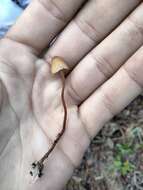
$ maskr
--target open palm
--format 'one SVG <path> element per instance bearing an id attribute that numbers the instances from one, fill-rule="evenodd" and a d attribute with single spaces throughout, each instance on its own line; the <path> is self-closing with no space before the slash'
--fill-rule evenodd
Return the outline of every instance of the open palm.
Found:
<path id="1" fill-rule="evenodd" d="M 108 120 L 130 103 L 142 90 L 143 79 L 142 78 L 142 70 L 143 48 L 140 48 L 143 42 L 143 37 L 138 27 L 134 23 L 140 26 L 143 24 L 142 14 L 143 7 L 139 0 L 127 0 L 123 2 L 116 0 L 117 6 L 110 0 L 104 5 L 100 1 L 90 1 L 85 6 L 60 35 L 53 46 L 47 52 L 44 59 L 37 58 L 40 54 L 65 25 L 73 16 L 85 0 L 75 1 L 59 1 L 39 0 L 32 3 L 12 29 L 8 33 L 5 38 L 0 41 L 0 189 L 5 190 L 58 190 L 62 188 L 72 174 L 74 168 L 79 164 L 84 153 L 90 142 L 90 140 Z M 62 130 L 63 114 L 63 109 L 61 101 L 61 94 L 62 84 L 59 75 L 52 75 L 50 71 L 50 61 L 52 56 L 62 56 L 73 70 L 69 74 L 66 79 L 65 97 L 68 109 L 68 117 L 66 130 L 62 138 L 46 162 L 43 172 L 44 175 L 35 183 L 31 183 L 31 178 L 29 172 L 31 168 L 31 163 L 40 159 L 50 148 L 57 135 Z M 96 47 L 95 46 L 133 10 L 135 11 L 111 34 L 102 43 Z M 107 15 L 102 19 L 102 23 L 97 21 L 103 9 L 107 9 Z M 84 14 L 89 19 L 84 25 L 82 21 L 85 20 Z M 36 23 L 40 23 L 38 28 Z M 101 29 L 101 33 L 96 32 Z M 76 65 L 79 60 L 81 60 L 78 65 Z"/>
<path id="2" fill-rule="evenodd" d="M 19 45 L 9 40 L 4 40 L 1 42 L 3 50 L 1 48 L 1 62 L 0 66 L 1 72 L 0 74 L 1 78 L 1 113 L 0 118 L 1 126 L 0 133 L 3 136 L 0 141 L 1 161 L 0 168 L 1 166 L 1 184 L 2 189 L 5 189 L 5 183 L 4 179 L 7 178 L 8 184 L 7 189 L 20 187 L 17 189 L 28 189 L 30 185 L 30 177 L 29 170 L 30 172 L 32 162 L 40 159 L 48 150 L 59 132 L 62 128 L 63 114 L 63 109 L 60 98 L 61 90 L 61 86 L 60 76 L 51 76 L 49 65 L 45 62 L 35 57 L 32 52 L 28 51 L 23 45 Z M 79 118 L 77 106 L 71 105 L 68 110 L 68 120 L 66 133 L 57 147 L 50 157 L 45 165 L 42 178 L 39 180 L 40 188 L 43 183 L 43 189 L 50 188 L 59 188 L 64 181 L 70 177 L 73 169 L 78 163 L 89 141 L 88 137 Z M 4 49 L 8 43 L 10 49 Z M 13 53 L 11 49 L 14 49 L 15 53 L 13 59 Z M 36 189 L 33 184 L 31 188 Z M 36 183 L 36 188 L 39 189 L 39 187 Z M 24 65 L 24 67 L 19 67 L 19 65 Z M 67 102 L 69 102 L 69 98 L 67 97 Z"/>

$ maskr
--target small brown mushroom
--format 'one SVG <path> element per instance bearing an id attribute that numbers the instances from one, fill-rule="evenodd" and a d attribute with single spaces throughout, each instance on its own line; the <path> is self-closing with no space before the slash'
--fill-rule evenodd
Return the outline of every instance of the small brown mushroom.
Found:
<path id="1" fill-rule="evenodd" d="M 54 56 L 51 62 L 51 70 L 52 74 L 55 74 L 61 71 L 68 70 L 69 68 L 62 58 L 61 58 L 57 56 L 55 58 Z"/>
<path id="2" fill-rule="evenodd" d="M 66 128 L 67 118 L 67 108 L 64 95 L 65 85 L 65 70 L 67 70 L 69 69 L 67 65 L 62 58 L 61 58 L 57 56 L 55 58 L 54 56 L 51 62 L 51 73 L 53 74 L 57 74 L 59 73 L 61 77 L 62 83 L 61 99 L 64 110 L 64 115 L 62 129 L 59 134 L 58 134 L 51 147 L 48 151 L 38 162 L 34 162 L 32 165 L 32 170 L 30 172 L 31 176 L 36 176 L 41 177 L 42 175 L 42 171 L 44 167 L 44 161 L 48 158 L 50 154 L 53 150 L 57 144 L 64 133 Z"/>

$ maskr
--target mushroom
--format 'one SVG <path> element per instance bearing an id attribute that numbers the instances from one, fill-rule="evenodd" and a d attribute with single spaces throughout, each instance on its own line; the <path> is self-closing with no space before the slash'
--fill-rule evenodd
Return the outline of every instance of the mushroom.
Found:
<path id="1" fill-rule="evenodd" d="M 69 69 L 67 65 L 61 57 L 55 56 L 57 57 L 53 57 L 51 61 L 51 73 L 54 74 L 60 74 L 62 82 L 61 99 L 62 104 L 63 106 L 64 112 L 64 116 L 63 120 L 62 129 L 59 134 L 58 134 L 51 147 L 48 151 L 38 162 L 34 162 L 32 165 L 32 168 L 29 174 L 35 178 L 43 176 L 42 171 L 44 167 L 44 162 L 49 156 L 59 141 L 60 139 L 63 135 L 65 131 L 67 122 L 67 108 L 64 95 L 65 87 L 65 71 Z"/>
<path id="2" fill-rule="evenodd" d="M 62 71 L 68 70 L 69 68 L 62 58 L 61 58 L 57 56 L 55 58 L 54 56 L 51 62 L 51 70 L 52 74 L 55 74 Z"/>

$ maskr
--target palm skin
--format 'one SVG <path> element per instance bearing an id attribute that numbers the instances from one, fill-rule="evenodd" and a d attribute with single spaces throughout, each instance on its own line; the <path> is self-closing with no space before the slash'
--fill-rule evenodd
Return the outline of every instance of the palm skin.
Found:
<path id="1" fill-rule="evenodd" d="M 0 182 L 2 190 L 12 189 L 10 190 L 21 189 L 25 190 L 34 189 L 60 189 L 70 177 L 75 166 L 79 164 L 82 156 L 89 143 L 89 138 L 84 128 L 80 119 L 77 106 L 68 103 L 68 119 L 66 132 L 53 152 L 46 162 L 43 172 L 43 176 L 34 185 L 31 181 L 31 178 L 29 172 L 31 168 L 31 163 L 38 160 L 47 152 L 55 138 L 62 128 L 63 114 L 63 109 L 61 101 L 61 92 L 62 84 L 59 76 L 53 76 L 50 72 L 50 66 L 43 60 L 38 59 L 26 46 L 6 39 L 1 41 L 0 52 L 1 61 L 0 65 L 1 71 L 0 75 L 1 81 L 1 108 L 0 121 L 1 125 L 0 132 L 1 136 L 0 141 L 0 149 L 1 153 L 0 168 L 2 172 L 0 174 Z M 70 102 L 70 98 L 67 94 L 66 98 L 66 102 Z M 14 56 L 12 51 L 12 49 L 14 49 Z"/>

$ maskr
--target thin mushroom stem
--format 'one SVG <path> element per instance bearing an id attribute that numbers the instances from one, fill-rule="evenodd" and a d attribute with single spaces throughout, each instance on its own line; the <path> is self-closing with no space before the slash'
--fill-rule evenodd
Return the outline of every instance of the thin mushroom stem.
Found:
<path id="1" fill-rule="evenodd" d="M 57 135 L 57 137 L 49 150 L 40 160 L 39 163 L 43 163 L 49 156 L 50 154 L 53 150 L 62 136 L 63 136 L 64 133 L 66 128 L 67 116 L 67 109 L 64 95 L 65 87 L 65 78 L 64 73 L 61 69 L 60 74 L 62 82 L 62 86 L 61 97 L 62 103 L 64 110 L 64 117 L 63 121 L 62 128 L 61 132 Z"/>
<path id="2" fill-rule="evenodd" d="M 59 134 L 58 134 L 51 147 L 48 151 L 39 161 L 32 163 L 32 171 L 30 171 L 30 175 L 36 177 L 40 177 L 42 176 L 42 172 L 44 167 L 44 162 L 49 156 L 54 149 L 57 144 L 64 133 L 66 128 L 67 118 L 67 108 L 65 100 L 65 77 L 64 70 L 68 68 L 64 62 L 63 61 L 63 60 L 58 57 L 54 57 L 56 58 L 53 58 L 53 65 L 52 70 L 51 68 L 53 74 L 58 73 L 59 73 L 61 78 L 62 84 L 61 96 L 61 100 L 64 111 L 64 116 L 62 125 L 62 129 Z"/>

